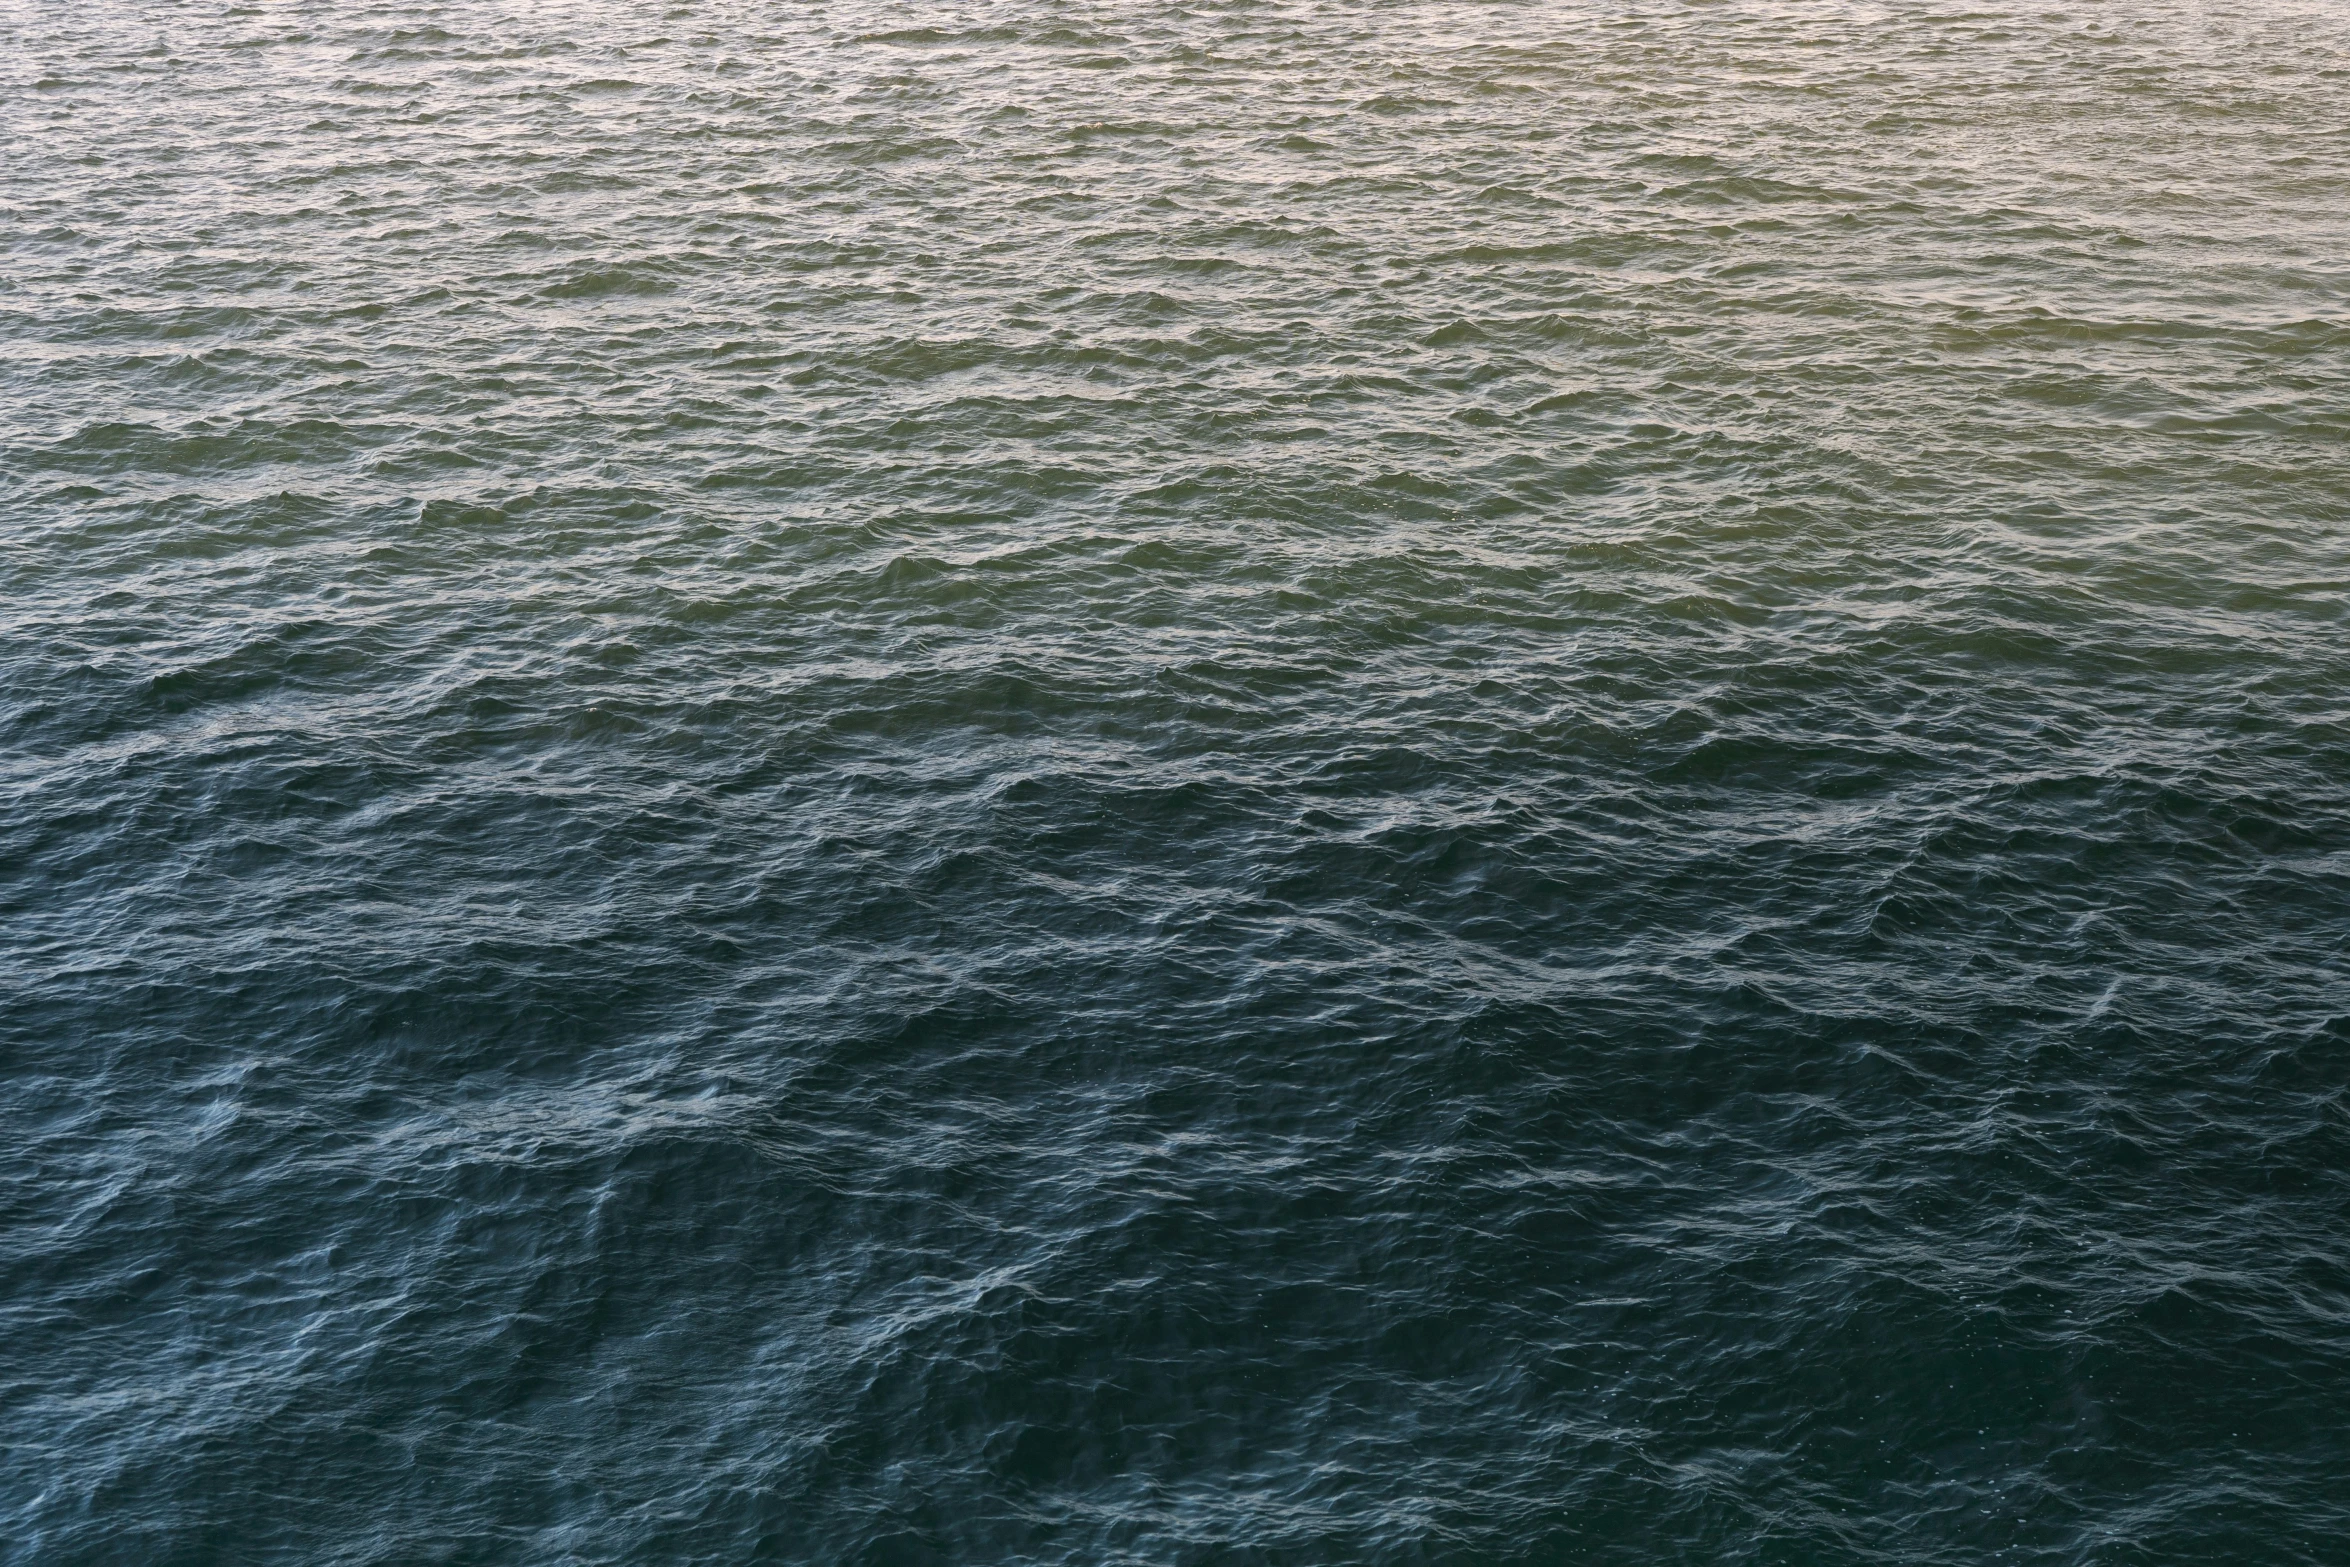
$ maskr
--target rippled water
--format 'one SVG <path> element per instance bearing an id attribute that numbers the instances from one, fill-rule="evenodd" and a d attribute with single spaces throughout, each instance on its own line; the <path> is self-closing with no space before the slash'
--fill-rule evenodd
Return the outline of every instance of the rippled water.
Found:
<path id="1" fill-rule="evenodd" d="M 0 1556 L 29 1563 L 2343 1563 L 2350 1518 L 2350 17 L 2335 4 L 1706 3 L 310 4 L 230 8 L 29 0 L 0 18 Z"/>

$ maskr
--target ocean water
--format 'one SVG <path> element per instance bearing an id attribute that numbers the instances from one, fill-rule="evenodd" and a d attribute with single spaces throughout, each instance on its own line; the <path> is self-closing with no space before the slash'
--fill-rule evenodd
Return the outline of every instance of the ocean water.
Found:
<path id="1" fill-rule="evenodd" d="M 2350 1562 L 2350 9 L 2337 4 L 1860 0 L 619 5 L 614 0 L 21 4 L 0 20 L 0 1560 L 30 1564 L 2242 1564 Z"/>

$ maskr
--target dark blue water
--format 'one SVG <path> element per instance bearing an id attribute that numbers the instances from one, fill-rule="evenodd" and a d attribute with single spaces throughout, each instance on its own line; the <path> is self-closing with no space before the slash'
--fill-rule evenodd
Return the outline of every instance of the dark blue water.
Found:
<path id="1" fill-rule="evenodd" d="M 1271 3 L 182 5 L 25 0 L 0 28 L 0 1558 L 10 1563 L 2237 1564 L 2350 1563 L 2350 12 L 2324 4 Z"/>

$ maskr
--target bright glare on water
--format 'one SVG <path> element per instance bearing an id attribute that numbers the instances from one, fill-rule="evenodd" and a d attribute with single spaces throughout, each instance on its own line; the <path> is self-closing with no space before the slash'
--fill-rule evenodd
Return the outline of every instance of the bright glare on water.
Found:
<path id="1" fill-rule="evenodd" d="M 2350 6 L 2289 0 L 795 3 L 14 1 L 0 37 L 0 1561 L 29 1564 L 1682 1564 L 2121 1567 L 2350 1561 Z"/>

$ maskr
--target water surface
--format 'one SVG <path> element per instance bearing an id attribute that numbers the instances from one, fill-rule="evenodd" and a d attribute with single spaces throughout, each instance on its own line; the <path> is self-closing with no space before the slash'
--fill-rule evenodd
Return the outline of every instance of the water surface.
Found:
<path id="1" fill-rule="evenodd" d="M 0 1558 L 29 1563 L 2335 1563 L 2350 1538 L 2350 18 L 2333 3 L 1246 4 L 25 3 L 0 35 Z"/>

